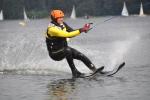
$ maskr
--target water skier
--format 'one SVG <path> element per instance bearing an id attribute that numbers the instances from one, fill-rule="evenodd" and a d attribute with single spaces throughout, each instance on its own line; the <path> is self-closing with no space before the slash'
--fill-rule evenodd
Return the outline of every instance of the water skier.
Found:
<path id="1" fill-rule="evenodd" d="M 52 10 L 50 13 L 51 21 L 48 26 L 46 34 L 47 35 L 46 38 L 47 50 L 48 48 L 49 55 L 52 59 L 56 61 L 60 61 L 65 58 L 67 61 L 72 72 L 73 77 L 82 77 L 83 75 L 82 73 L 77 70 L 73 61 L 74 59 L 81 60 L 92 72 L 96 71 L 96 68 L 92 62 L 83 54 L 75 49 L 68 46 L 67 42 L 67 38 L 72 38 L 79 35 L 84 32 L 84 33 L 89 31 L 90 27 L 90 24 L 85 24 L 82 28 L 74 30 L 64 22 L 64 15 L 63 11 L 59 10 Z"/>

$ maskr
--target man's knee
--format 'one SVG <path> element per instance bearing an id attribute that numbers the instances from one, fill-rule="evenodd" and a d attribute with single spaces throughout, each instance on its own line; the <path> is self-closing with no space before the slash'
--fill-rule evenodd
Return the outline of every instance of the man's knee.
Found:
<path id="1" fill-rule="evenodd" d="M 68 55 L 72 54 L 72 52 L 71 48 L 68 48 L 68 46 L 65 50 L 66 55 Z"/>
<path id="2" fill-rule="evenodd" d="M 81 53 L 78 53 L 79 56 L 84 57 L 85 57 L 85 55 Z"/>
<path id="3" fill-rule="evenodd" d="M 75 54 L 75 58 L 82 60 L 83 60 L 88 57 L 85 56 L 85 55 L 79 52 Z"/>

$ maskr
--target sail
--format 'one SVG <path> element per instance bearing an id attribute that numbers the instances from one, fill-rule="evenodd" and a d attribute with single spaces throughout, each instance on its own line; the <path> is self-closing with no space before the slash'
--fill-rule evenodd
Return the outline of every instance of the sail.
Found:
<path id="1" fill-rule="evenodd" d="M 144 16 L 144 14 L 142 2 L 141 3 L 139 16 Z"/>
<path id="2" fill-rule="evenodd" d="M 24 7 L 23 9 L 23 13 L 25 22 L 26 21 L 29 21 L 29 18 L 28 18 Z"/>
<path id="3" fill-rule="evenodd" d="M 72 14 L 71 12 L 71 17 L 69 18 L 76 19 L 76 17 L 75 6 L 73 4 Z"/>
<path id="4" fill-rule="evenodd" d="M 1 9 L 0 16 L 0 20 L 3 20 L 3 11 Z"/>
<path id="5" fill-rule="evenodd" d="M 20 20 L 19 25 L 23 26 L 23 27 L 27 25 L 27 21 L 28 23 L 30 21 L 28 17 L 27 16 L 25 9 L 24 7 L 23 9 L 23 13 L 24 21 L 21 21 Z"/>
<path id="6" fill-rule="evenodd" d="M 128 10 L 127 9 L 125 1 L 124 3 L 122 12 L 122 16 L 129 16 Z"/>

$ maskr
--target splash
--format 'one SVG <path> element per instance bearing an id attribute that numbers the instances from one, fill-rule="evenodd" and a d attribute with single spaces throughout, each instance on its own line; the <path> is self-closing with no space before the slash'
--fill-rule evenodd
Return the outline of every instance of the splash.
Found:
<path id="1" fill-rule="evenodd" d="M 111 53 L 108 58 L 109 59 L 109 63 L 107 63 L 106 68 L 105 70 L 110 71 L 112 70 L 121 63 L 124 62 L 124 59 L 127 54 L 130 50 L 130 47 L 131 49 L 133 45 L 134 46 L 137 42 L 138 44 L 138 42 L 140 38 L 141 37 L 137 36 L 135 37 L 131 37 L 130 39 L 123 41 L 118 41 L 114 43 L 112 48 Z"/>

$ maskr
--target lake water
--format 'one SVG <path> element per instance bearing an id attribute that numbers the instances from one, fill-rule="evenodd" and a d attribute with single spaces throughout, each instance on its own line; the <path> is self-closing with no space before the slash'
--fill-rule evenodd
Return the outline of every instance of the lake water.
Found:
<path id="1" fill-rule="evenodd" d="M 123 61 L 126 61 L 126 66 L 122 70 L 112 77 L 97 76 L 96 78 L 92 79 L 72 79 L 71 72 L 67 63 L 66 60 L 60 62 L 56 62 L 50 59 L 48 55 L 46 46 L 45 41 L 44 33 L 49 22 L 49 19 L 32 20 L 23 25 L 21 20 L 17 20 L 1 21 L 0 24 L 0 100 L 149 100 L 150 98 L 150 44 L 150 16 L 140 17 L 136 16 L 126 17 L 117 17 L 111 20 L 104 23 L 103 21 L 112 17 L 109 17 L 103 17 L 87 19 L 75 19 L 77 20 L 66 19 L 66 21 L 71 27 L 78 28 L 82 27 L 85 23 L 92 22 L 95 24 L 98 23 L 92 30 L 87 33 L 83 33 L 75 38 L 70 39 L 69 44 L 71 47 L 75 48 L 89 57 L 94 64 L 98 67 L 104 65 L 106 71 L 112 70 L 116 66 Z M 75 60 L 76 67 L 83 73 L 88 73 L 90 72 L 85 66 L 82 62 Z"/>

